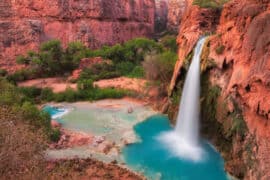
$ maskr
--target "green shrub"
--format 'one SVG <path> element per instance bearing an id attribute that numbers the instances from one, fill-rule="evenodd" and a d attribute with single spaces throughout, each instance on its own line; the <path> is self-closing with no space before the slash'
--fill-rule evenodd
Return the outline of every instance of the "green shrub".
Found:
<path id="1" fill-rule="evenodd" d="M 65 91 L 57 94 L 56 95 L 56 101 L 60 102 L 63 101 L 70 102 L 74 102 L 78 100 L 78 92 L 73 90 L 74 89 L 68 88 Z"/>
<path id="2" fill-rule="evenodd" d="M 113 78 L 121 76 L 121 72 L 117 71 L 114 65 L 113 64 L 104 63 L 100 64 L 96 64 L 89 68 L 84 68 L 80 75 L 79 80 L 87 79 L 91 79 L 95 81 L 102 79 L 106 79 Z"/>
<path id="3" fill-rule="evenodd" d="M 126 75 L 130 73 L 134 68 L 134 63 L 127 61 L 122 61 L 124 62 L 120 62 L 116 64 L 115 63 L 115 68 L 118 73 L 119 71 L 119 74 L 124 75 Z"/>
<path id="4" fill-rule="evenodd" d="M 231 129 L 231 133 L 234 134 L 238 134 L 242 137 L 244 137 L 244 135 L 245 135 L 247 131 L 247 127 L 245 122 L 241 114 L 234 114 L 233 117 L 233 121 Z"/>
<path id="5" fill-rule="evenodd" d="M 236 101 L 232 99 L 234 107 L 234 112 L 233 112 L 228 116 L 230 117 L 232 121 L 231 123 L 231 127 L 228 132 L 227 135 L 227 137 L 230 137 L 236 135 L 236 134 L 243 138 L 248 130 L 247 127 L 246 122 L 245 122 L 242 114 L 242 110 L 239 107 Z"/>
<path id="6" fill-rule="evenodd" d="M 36 71 L 32 69 L 24 69 L 17 71 L 14 73 L 7 76 L 7 79 L 12 82 L 18 82 L 31 79 L 34 79 L 37 75 Z"/>
<path id="7" fill-rule="evenodd" d="M 131 61 L 137 63 L 138 63 L 144 60 L 145 55 L 152 51 L 154 51 L 158 53 L 162 52 L 163 50 L 162 46 L 156 42 L 155 41 L 144 38 L 138 38 L 128 41 L 124 44 L 125 52 L 125 60 Z"/>
<path id="8" fill-rule="evenodd" d="M 62 61 L 63 61 L 63 69 L 64 67 L 66 71 L 71 71 L 77 67 L 78 67 L 79 64 L 81 59 L 86 57 L 86 53 L 87 49 L 81 42 L 75 41 L 77 42 L 73 42 L 69 43 L 67 49 L 65 50 L 64 57 Z"/>
<path id="9" fill-rule="evenodd" d="M 21 113 L 24 119 L 30 123 L 31 124 L 37 126 L 35 127 L 43 128 L 47 131 L 51 130 L 50 119 L 50 115 L 44 112 L 38 110 L 36 106 L 33 104 L 29 102 L 24 102 L 21 107 L 17 108 Z"/>
<path id="10" fill-rule="evenodd" d="M 216 54 L 220 55 L 221 54 L 224 52 L 225 48 L 225 46 L 224 45 L 220 45 L 216 48 L 215 52 L 216 50 Z"/>
<path id="11" fill-rule="evenodd" d="M 135 78 L 140 78 L 144 77 L 144 70 L 142 66 L 136 66 L 136 68 L 135 66 L 131 72 L 127 74 L 128 77 Z"/>
<path id="12" fill-rule="evenodd" d="M 168 50 L 173 52 L 177 52 L 178 48 L 176 40 L 176 36 L 171 35 L 167 35 L 165 36 L 160 39 L 160 43 Z"/>
<path id="13" fill-rule="evenodd" d="M 66 101 L 65 94 L 66 93 L 56 93 L 58 94 L 54 94 L 54 101 L 58 102 L 62 102 Z"/>
<path id="14" fill-rule="evenodd" d="M 127 95 L 128 95 L 128 91 L 124 90 L 119 90 L 108 88 L 106 89 L 97 89 L 94 96 L 90 98 L 92 98 L 92 100 L 97 100 L 111 98 L 116 99 L 121 98 Z"/>
<path id="15" fill-rule="evenodd" d="M 78 66 L 81 59 L 86 57 L 86 47 L 82 43 L 78 42 L 74 42 L 70 43 L 66 49 L 63 49 L 59 40 L 52 40 L 41 44 L 39 52 L 29 51 L 25 57 L 21 55 L 17 57 L 17 63 L 24 64 L 28 65 L 31 70 L 35 71 L 34 77 L 45 77 L 57 75 L 61 75 L 66 72 L 70 72 Z M 19 72 L 13 75 L 12 79 L 17 80 L 25 79 L 30 77 L 26 76 L 22 77 L 16 77 Z"/>
<path id="16" fill-rule="evenodd" d="M 26 100 L 30 97 L 26 97 L 29 96 L 33 97 L 37 95 L 38 95 L 40 90 L 35 88 L 18 88 L 6 80 L 2 78 L 0 78 L 0 103 L 1 107 L 6 107 L 11 110 L 15 114 L 20 117 L 22 118 L 18 118 L 28 123 L 34 127 L 39 129 L 43 129 L 46 134 L 49 135 L 51 128 L 50 119 L 50 115 L 42 111 L 39 111 L 37 107 L 33 104 L 31 103 Z"/>
<path id="17" fill-rule="evenodd" d="M 32 98 L 37 98 L 35 97 L 40 96 L 42 90 L 41 88 L 33 87 L 20 87 L 18 88 L 21 93 L 27 97 Z"/>
<path id="18" fill-rule="evenodd" d="M 160 80 L 162 83 L 167 84 L 169 83 L 172 76 L 174 70 L 174 66 L 176 62 L 177 58 L 177 54 L 169 51 L 165 51 L 167 52 L 160 54 L 153 53 L 149 54 L 145 57 L 145 61 L 143 62 L 143 66 L 146 78 L 150 80 Z"/>
<path id="19" fill-rule="evenodd" d="M 23 97 L 16 88 L 16 87 L 5 80 L 6 79 L 0 78 L 0 105 L 5 106 L 3 105 L 12 106 L 16 104 L 21 103 Z"/>
<path id="20" fill-rule="evenodd" d="M 156 42 L 152 40 L 144 38 L 137 38 L 128 41 L 123 44 L 124 45 L 117 44 L 113 46 L 109 47 L 110 46 L 105 46 L 101 49 L 89 52 L 87 54 L 88 57 L 93 57 L 100 56 L 106 59 L 110 59 L 114 62 L 116 63 L 124 61 L 129 61 L 137 64 L 143 61 L 145 55 L 151 51 L 162 52 L 162 46 Z"/>
<path id="21" fill-rule="evenodd" d="M 7 75 L 9 73 L 4 69 L 0 69 L 0 78 L 2 75 L 2 77 Z"/>
<path id="22" fill-rule="evenodd" d="M 197 5 L 203 8 L 212 8 L 217 9 L 222 8 L 223 4 L 224 4 L 230 0 L 194 0 L 193 3 L 193 5 Z"/>
<path id="23" fill-rule="evenodd" d="M 93 80 L 91 79 L 82 79 L 84 80 L 80 80 L 77 84 L 79 90 L 92 90 L 94 88 L 93 85 Z"/>
<path id="24" fill-rule="evenodd" d="M 61 133 L 59 129 L 52 129 L 51 133 L 50 134 L 50 140 L 54 142 L 58 142 L 60 138 L 61 134 Z"/>
<path id="25" fill-rule="evenodd" d="M 46 101 L 53 101 L 54 99 L 54 95 L 53 91 L 49 88 L 46 88 L 42 89 L 40 96 L 40 99 Z"/>

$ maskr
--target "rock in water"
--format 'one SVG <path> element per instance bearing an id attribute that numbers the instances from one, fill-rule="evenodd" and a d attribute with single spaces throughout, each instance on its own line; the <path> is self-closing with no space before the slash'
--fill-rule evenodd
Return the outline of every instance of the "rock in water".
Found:
<path id="1" fill-rule="evenodd" d="M 130 113 L 134 113 L 132 112 L 134 111 L 132 107 L 129 107 L 128 110 L 129 115 Z"/>

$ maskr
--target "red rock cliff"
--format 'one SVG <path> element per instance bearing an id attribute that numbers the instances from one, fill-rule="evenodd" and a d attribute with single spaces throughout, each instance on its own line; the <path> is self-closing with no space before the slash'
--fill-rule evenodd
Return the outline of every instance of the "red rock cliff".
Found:
<path id="1" fill-rule="evenodd" d="M 232 113 L 237 112 L 236 108 L 241 112 L 243 119 L 247 126 L 247 131 L 243 140 L 238 136 L 232 137 L 232 146 L 230 150 L 230 154 L 225 157 L 226 161 L 226 169 L 232 174 L 245 179 L 270 179 L 270 140 L 269 142 L 270 134 L 270 2 L 267 0 L 232 0 L 224 6 L 219 21 L 215 19 L 210 9 L 204 9 L 193 6 L 189 6 L 185 13 L 181 23 L 178 37 L 179 49 L 179 59 L 175 67 L 174 75 L 169 89 L 173 90 L 185 58 L 192 50 L 198 39 L 201 35 L 208 31 L 214 31 L 215 35 L 210 36 L 209 48 L 210 52 L 208 58 L 214 61 L 216 65 L 209 73 L 212 86 L 217 85 L 221 88 L 221 95 L 218 99 L 217 110 L 217 120 L 221 125 L 224 135 L 228 129 L 232 129 L 234 120 L 230 118 Z"/>
<path id="2" fill-rule="evenodd" d="M 169 0 L 168 3 L 168 8 L 167 25 L 167 29 L 170 31 L 174 32 L 178 32 L 181 21 L 185 11 L 187 7 L 187 1 L 185 0 Z"/>
<path id="3" fill-rule="evenodd" d="M 243 117 L 247 125 L 249 131 L 248 136 L 253 136 L 252 141 L 254 144 L 254 149 L 252 149 L 252 157 L 255 165 L 249 165 L 248 154 L 243 154 L 242 160 L 248 167 L 249 171 L 245 175 L 246 179 L 270 179 L 270 140 L 270 85 L 270 2 L 266 0 L 244 0 L 240 2 L 235 0 L 225 5 L 220 21 L 220 25 L 218 26 L 217 35 L 211 37 L 210 44 L 210 58 L 216 60 L 217 68 L 211 72 L 211 82 L 218 85 L 222 88 L 222 100 L 234 99 L 241 108 Z M 240 149 L 235 144 L 233 152 L 234 157 L 239 156 Z M 238 164 L 232 163 L 231 171 L 237 168 Z M 243 143 L 241 146 L 244 151 L 247 151 L 246 147 Z M 248 138 L 246 138 L 245 144 L 247 144 Z"/>
<path id="4" fill-rule="evenodd" d="M 41 0 L 0 0 L 0 66 L 3 67 L 14 65 L 14 60 L 16 55 L 24 53 L 31 49 L 35 49 L 39 46 L 41 42 L 53 39 L 60 39 L 65 45 L 69 42 L 79 40 L 90 47 L 95 48 L 105 44 L 110 45 L 128 40 L 136 37 L 145 36 L 151 36 L 154 30 L 155 0 L 116 0 L 112 1 L 104 0 Z"/>

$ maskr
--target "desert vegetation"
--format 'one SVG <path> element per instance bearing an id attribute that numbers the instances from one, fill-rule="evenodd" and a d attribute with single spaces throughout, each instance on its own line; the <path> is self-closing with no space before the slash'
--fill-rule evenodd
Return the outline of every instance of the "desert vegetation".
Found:
<path id="1" fill-rule="evenodd" d="M 203 8 L 212 8 L 217 9 L 222 8 L 223 4 L 224 4 L 230 0 L 194 0 L 193 3 L 195 5 L 197 5 Z"/>

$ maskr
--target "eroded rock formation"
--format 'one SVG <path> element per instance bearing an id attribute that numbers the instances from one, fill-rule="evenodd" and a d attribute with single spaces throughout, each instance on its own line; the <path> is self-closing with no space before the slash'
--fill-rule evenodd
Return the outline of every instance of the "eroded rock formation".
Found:
<path id="1" fill-rule="evenodd" d="M 180 26 L 178 39 L 179 47 L 179 59 L 175 67 L 174 75 L 169 89 L 173 90 L 187 56 L 191 52 L 199 37 L 208 31 L 216 32 L 209 39 L 206 52 L 207 60 L 213 62 L 211 70 L 208 71 L 211 86 L 218 86 L 220 89 L 220 95 L 217 99 L 217 104 L 215 118 L 221 128 L 216 130 L 217 136 L 224 137 L 226 146 L 220 149 L 226 160 L 226 169 L 232 174 L 242 179 L 270 179 L 270 158 L 269 154 L 270 150 L 270 77 L 270 2 L 266 0 L 233 0 L 224 5 L 220 18 L 216 19 L 218 12 L 193 6 L 189 6 L 186 11 Z M 221 144 L 222 139 L 218 139 L 216 145 Z"/>
<path id="2" fill-rule="evenodd" d="M 200 37 L 201 36 L 207 33 L 214 32 L 218 24 L 219 18 L 219 14 L 220 14 L 219 10 L 211 9 L 204 9 L 197 7 L 199 6 L 194 6 L 190 3 L 187 4 L 189 4 L 182 18 L 183 20 L 180 24 L 179 35 L 178 33 L 177 41 L 179 48 L 178 55 L 178 59 L 179 59 L 176 64 L 175 69 L 169 89 L 169 95 L 174 88 L 178 75 L 181 73 L 180 70 L 186 57 L 193 49 L 197 42 Z"/>
<path id="3" fill-rule="evenodd" d="M 167 0 L 156 0 L 156 4 L 155 17 L 155 32 L 157 32 L 158 33 L 163 31 L 166 30 L 167 26 L 167 21 L 168 9 L 168 5 Z"/>
<path id="4" fill-rule="evenodd" d="M 0 5 L 0 64 L 1 68 L 5 67 L 14 69 L 15 55 L 22 54 L 31 49 L 37 49 L 41 42 L 53 39 L 60 39 L 64 45 L 71 41 L 79 40 L 89 47 L 96 48 L 104 44 L 111 45 L 116 43 L 120 43 L 129 39 L 142 36 L 151 36 L 154 30 L 155 0 L 117 0 L 113 1 L 103 0 L 98 1 L 94 0 L 8 0 L 1 0 Z"/>
<path id="5" fill-rule="evenodd" d="M 169 0 L 168 3 L 168 8 L 167 25 L 167 29 L 172 32 L 178 32 L 181 20 L 182 20 L 182 17 L 187 7 L 187 1 L 185 0 Z"/>

